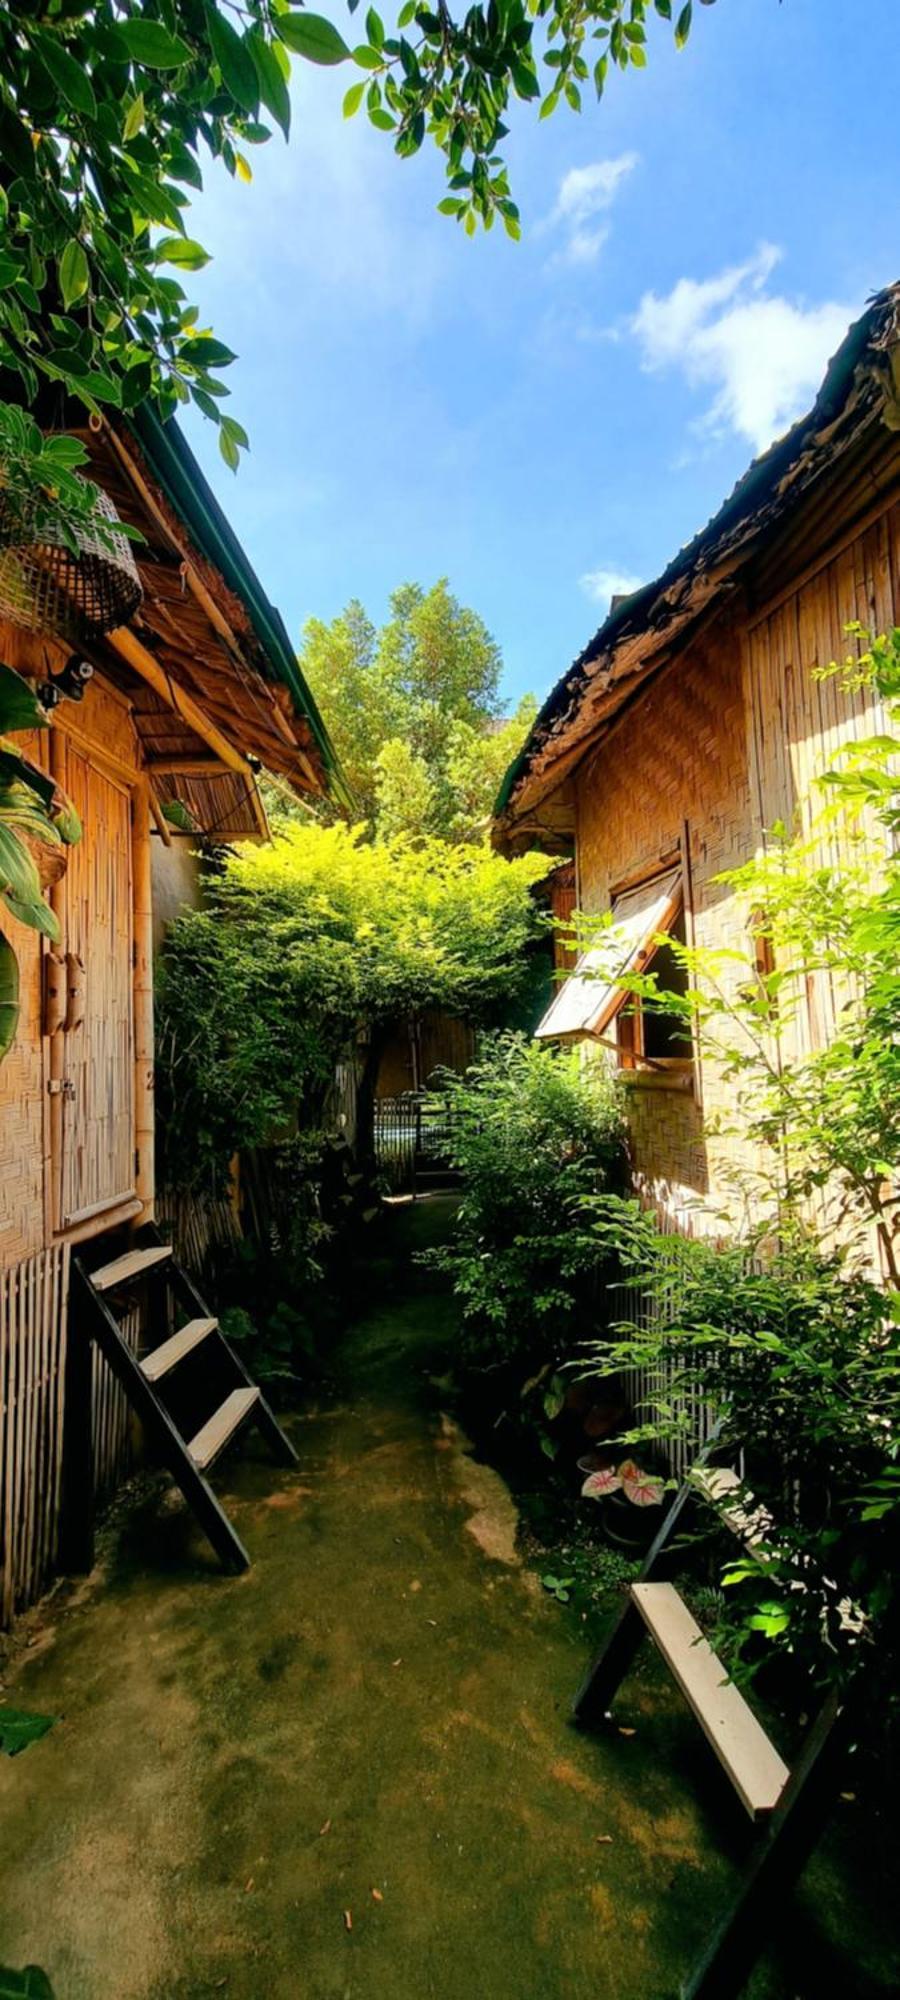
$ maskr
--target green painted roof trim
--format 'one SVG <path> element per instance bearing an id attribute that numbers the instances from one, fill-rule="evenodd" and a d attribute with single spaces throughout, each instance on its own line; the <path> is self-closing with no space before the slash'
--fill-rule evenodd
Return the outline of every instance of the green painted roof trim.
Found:
<path id="1" fill-rule="evenodd" d="M 312 693 L 301 670 L 281 615 L 270 601 L 174 417 L 164 424 L 150 405 L 142 405 L 127 418 L 158 484 L 188 529 L 192 539 L 244 605 L 264 653 L 271 678 L 289 688 L 297 712 L 308 721 L 334 796 L 352 809 L 352 795 Z"/>

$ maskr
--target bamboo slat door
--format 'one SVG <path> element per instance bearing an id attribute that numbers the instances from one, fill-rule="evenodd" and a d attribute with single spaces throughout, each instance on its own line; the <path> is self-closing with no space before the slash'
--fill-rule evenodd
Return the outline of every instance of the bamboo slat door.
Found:
<path id="1" fill-rule="evenodd" d="M 69 1024 L 64 1030 L 61 1115 L 55 1122 L 59 1157 L 54 1162 L 54 1184 L 58 1191 L 56 1227 L 66 1229 L 114 1206 L 133 1195 L 135 1180 L 132 833 L 129 789 L 99 769 L 69 742 L 66 748 L 66 786 L 82 820 L 83 838 L 71 851 L 64 883 L 62 945 L 70 969 Z"/>

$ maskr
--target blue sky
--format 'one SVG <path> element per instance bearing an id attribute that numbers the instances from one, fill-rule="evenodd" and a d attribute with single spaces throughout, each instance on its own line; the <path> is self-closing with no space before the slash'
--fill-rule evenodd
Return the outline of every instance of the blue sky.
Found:
<path id="1" fill-rule="evenodd" d="M 190 437 L 261 577 L 297 639 L 308 615 L 330 618 L 354 595 L 379 619 L 395 584 L 441 576 L 485 617 L 504 651 L 506 694 L 545 693 L 602 620 L 609 590 L 652 578 L 717 507 L 753 455 L 807 406 L 843 330 L 874 289 L 900 275 L 896 85 L 897 0 L 866 0 L 864 34 L 849 33 L 854 0 L 724 0 L 698 9 L 688 50 L 676 56 L 664 23 L 653 24 L 648 69 L 613 79 L 603 104 L 541 122 L 517 105 L 507 152 L 524 235 L 516 245 L 497 232 L 469 240 L 434 208 L 445 189 L 434 149 L 400 163 L 385 136 L 340 115 L 350 69 L 314 70 L 295 62 L 293 137 L 254 151 L 252 187 L 212 170 L 188 221 L 215 259 L 190 285 L 217 333 L 238 352 L 229 407 L 250 431 L 252 450 L 236 478 L 222 465 L 210 426 L 189 416 Z"/>

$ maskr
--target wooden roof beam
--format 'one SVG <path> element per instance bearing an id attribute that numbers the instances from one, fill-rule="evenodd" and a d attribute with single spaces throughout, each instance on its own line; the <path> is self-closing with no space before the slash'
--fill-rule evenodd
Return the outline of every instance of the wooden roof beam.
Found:
<path id="1" fill-rule="evenodd" d="M 188 693 L 173 680 L 130 628 L 122 627 L 108 635 L 106 642 L 138 675 L 151 686 L 209 748 L 220 762 L 249 781 L 256 788 L 252 768 Z"/>

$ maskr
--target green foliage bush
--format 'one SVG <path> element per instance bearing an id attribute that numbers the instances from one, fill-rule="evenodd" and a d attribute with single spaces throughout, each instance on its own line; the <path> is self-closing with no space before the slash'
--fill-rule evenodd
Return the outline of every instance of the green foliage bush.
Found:
<path id="1" fill-rule="evenodd" d="M 583 1066 L 577 1051 L 559 1051 L 511 1034 L 493 1039 L 464 1078 L 444 1077 L 452 1120 L 452 1157 L 463 1176 L 464 1190 L 450 1244 L 433 1254 L 433 1262 L 450 1275 L 462 1309 L 462 1355 L 467 1365 L 485 1370 L 514 1366 L 522 1378 L 535 1368 L 548 1370 L 593 1329 L 603 1280 L 594 1225 L 584 1219 L 584 1198 L 621 1183 L 624 1166 L 621 1113 L 614 1083 L 604 1066 Z"/>
<path id="2" fill-rule="evenodd" d="M 751 1667 L 775 1644 L 799 1658 L 820 1678 L 843 1675 L 877 1634 L 886 1653 L 895 1654 L 900 1515 L 895 1509 L 900 1387 L 900 1342 L 880 1285 L 841 1251 L 826 1252 L 798 1224 L 788 1225 L 776 1246 L 755 1240 L 725 1245 L 664 1235 L 638 1203 L 603 1198 L 593 1205 L 599 1255 L 615 1257 L 636 1291 L 656 1304 L 656 1312 L 620 1324 L 585 1350 L 604 1374 L 612 1368 L 639 1368 L 648 1387 L 632 1437 L 667 1447 L 681 1434 L 691 1435 L 699 1399 L 719 1426 L 715 1457 L 727 1466 L 745 1465 L 744 1505 L 761 1505 L 772 1520 L 761 1547 L 743 1546 L 728 1535 L 722 1560 L 731 1622 Z"/>
<path id="3" fill-rule="evenodd" d="M 703 1057 L 728 1078 L 733 1109 L 718 1129 L 739 1135 L 743 1149 L 736 1176 L 751 1222 L 743 1240 L 728 1246 L 663 1237 L 634 1203 L 595 1203 L 599 1254 L 616 1254 L 658 1309 L 593 1346 L 598 1367 L 639 1366 L 649 1387 L 642 1434 L 666 1439 L 686 1423 L 686 1397 L 705 1402 L 721 1422 L 726 1464 L 746 1450 L 750 1485 L 774 1517 L 771 1536 L 726 1571 L 742 1642 L 799 1655 L 820 1676 L 839 1676 L 868 1652 L 888 1665 L 897 1658 L 899 1600 L 894 1586 L 900 1545 L 900 875 L 897 755 L 900 744 L 900 628 L 875 640 L 854 625 L 859 654 L 842 669 L 848 685 L 872 690 L 888 719 L 880 734 L 854 738 L 819 782 L 819 812 L 807 836 L 776 826 L 765 853 L 722 879 L 748 911 L 746 966 L 734 968 L 734 957 L 671 944 L 688 974 L 685 997 L 655 998 L 652 974 L 628 981 L 647 1007 L 681 1008 L 700 1036 Z M 826 1040 L 811 1047 L 803 1028 L 809 985 L 818 979 L 835 998 L 836 1020 Z"/>
<path id="4" fill-rule="evenodd" d="M 366 844 L 359 829 L 291 826 L 271 847 L 248 850 L 227 860 L 201 911 L 186 911 L 170 930 L 159 975 L 157 1065 L 160 1123 L 165 1145 L 164 1178 L 169 1186 L 221 1188 L 233 1153 L 265 1145 L 295 1125 L 315 1129 L 337 1059 L 382 1023 L 438 1005 L 480 1022 L 501 1019 L 519 1004 L 531 981 L 530 947 L 542 925 L 528 888 L 543 864 L 532 861 L 509 863 L 481 849 L 451 849 L 441 842 Z"/>

